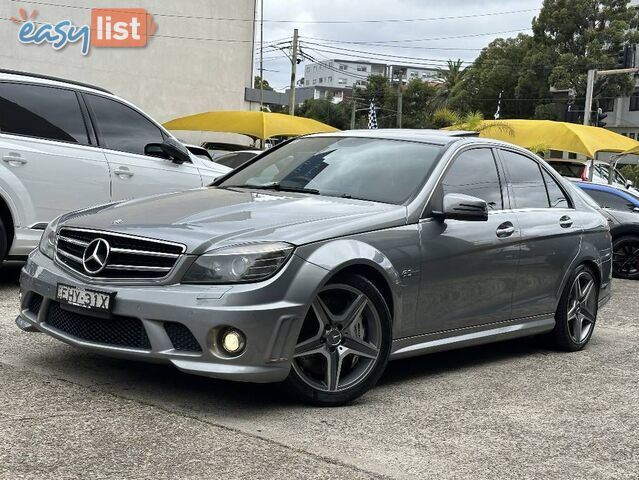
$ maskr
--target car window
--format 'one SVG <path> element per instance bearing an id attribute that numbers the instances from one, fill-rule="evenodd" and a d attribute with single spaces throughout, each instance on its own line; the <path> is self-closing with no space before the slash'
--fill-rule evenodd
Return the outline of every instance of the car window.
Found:
<path id="1" fill-rule="evenodd" d="M 0 132 L 22 135 L 53 140 L 83 144 L 89 144 L 88 135 L 77 96 L 74 91 L 57 88 L 13 83 L 0 83 Z"/>
<path id="2" fill-rule="evenodd" d="M 549 164 L 562 176 L 579 178 L 582 176 L 585 166 L 586 165 L 570 162 L 566 162 L 550 161 Z"/>
<path id="3" fill-rule="evenodd" d="M 445 195 L 449 193 L 458 193 L 473 196 L 485 200 L 490 210 L 498 210 L 503 209 L 503 203 L 501 186 L 495 160 L 491 149 L 482 148 L 469 150 L 460 154 L 453 162 L 442 182 L 442 193 Z"/>
<path id="4" fill-rule="evenodd" d="M 508 173 L 508 179 L 513 194 L 514 208 L 549 208 L 549 202 L 545 184 L 539 164 L 535 161 L 523 155 L 502 149 L 501 153 L 504 159 L 504 163 Z"/>
<path id="5" fill-rule="evenodd" d="M 620 196 L 608 192 L 591 189 L 587 189 L 586 191 L 602 208 L 609 208 L 614 210 L 633 211 L 635 205 L 630 201 Z"/>
<path id="6" fill-rule="evenodd" d="M 150 143 L 162 143 L 164 138 L 160 129 L 148 119 L 135 110 L 121 103 L 104 97 L 93 95 L 85 95 L 94 114 L 103 145 L 107 148 L 137 154 L 144 154 L 145 146 Z"/>
<path id="7" fill-rule="evenodd" d="M 265 188 L 276 184 L 280 188 L 303 188 L 315 190 L 321 195 L 355 198 L 394 204 L 403 204 L 417 192 L 431 173 L 443 150 L 442 146 L 416 142 L 380 139 L 345 137 L 311 137 L 297 139 L 268 152 L 259 159 L 228 177 L 220 186 L 229 187 L 261 186 Z"/>
<path id="8" fill-rule="evenodd" d="M 543 176 L 546 186 L 551 208 L 569 208 L 570 204 L 568 200 L 563 191 L 556 181 L 552 176 L 542 169 Z"/>
<path id="9" fill-rule="evenodd" d="M 232 153 L 221 156 L 215 159 L 215 162 L 233 169 L 238 167 L 242 165 L 256 156 L 256 154 L 252 153 L 245 152 L 243 153 Z"/>

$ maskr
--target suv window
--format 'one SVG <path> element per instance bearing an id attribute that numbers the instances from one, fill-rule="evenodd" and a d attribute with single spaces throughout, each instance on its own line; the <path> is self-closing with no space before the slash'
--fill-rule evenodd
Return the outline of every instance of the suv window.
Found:
<path id="1" fill-rule="evenodd" d="M 542 169 L 543 176 L 546 186 L 551 208 L 569 208 L 570 204 L 562 189 L 553 177 L 548 173 Z"/>
<path id="2" fill-rule="evenodd" d="M 508 172 L 509 181 L 514 199 L 514 208 L 549 208 L 549 202 L 545 184 L 539 164 L 535 161 L 525 156 L 509 151 L 501 150 L 501 154 Z"/>
<path id="3" fill-rule="evenodd" d="M 586 189 L 586 193 L 592 197 L 602 208 L 610 208 L 610 209 L 626 211 L 628 210 L 633 211 L 635 205 L 631 202 L 621 197 L 611 193 L 603 191 L 591 189 Z"/>
<path id="4" fill-rule="evenodd" d="M 22 135 L 60 141 L 84 144 L 89 144 L 88 135 L 77 96 L 74 91 L 58 88 L 15 83 L 0 83 L 0 132 Z"/>
<path id="5" fill-rule="evenodd" d="M 458 193 L 473 196 L 485 200 L 490 210 L 498 210 L 503 209 L 503 203 L 501 186 L 495 160 L 491 149 L 486 148 L 468 150 L 462 153 L 454 160 L 452 165 L 446 174 L 442 183 L 443 195 L 450 193 Z"/>
<path id="6" fill-rule="evenodd" d="M 253 158 L 258 154 L 246 152 L 239 152 L 237 153 L 232 153 L 224 155 L 219 157 L 214 160 L 215 162 L 233 169 L 237 168 Z"/>
<path id="7" fill-rule="evenodd" d="M 150 143 L 162 143 L 164 139 L 162 132 L 154 123 L 132 108 L 119 102 L 100 96 L 87 94 L 86 98 L 93 112 L 101 138 L 102 146 L 110 149 L 143 155 L 145 146 Z"/>

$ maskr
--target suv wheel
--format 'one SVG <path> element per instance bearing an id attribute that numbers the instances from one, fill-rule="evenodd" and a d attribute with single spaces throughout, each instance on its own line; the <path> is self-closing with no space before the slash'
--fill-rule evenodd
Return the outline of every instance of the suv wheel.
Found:
<path id="1" fill-rule="evenodd" d="M 322 288 L 314 300 L 304 321 L 293 356 L 291 372 L 287 380 L 287 385 L 307 403 L 324 406 L 335 406 L 350 402 L 372 388 L 383 372 L 389 357 L 391 342 L 391 321 L 388 308 L 381 294 L 370 281 L 359 275 L 348 275 L 333 281 Z"/>
<path id="2" fill-rule="evenodd" d="M 615 277 L 627 279 L 639 279 L 639 236 L 624 236 L 613 240 L 613 273 Z"/>
<path id="3" fill-rule="evenodd" d="M 575 351 L 583 349 L 590 339 L 594 330 L 598 311 L 599 287 L 595 274 L 589 267 L 582 265 L 574 270 L 564 290 L 555 315 L 556 324 L 551 334 L 552 339 L 557 347 L 566 351 Z"/>

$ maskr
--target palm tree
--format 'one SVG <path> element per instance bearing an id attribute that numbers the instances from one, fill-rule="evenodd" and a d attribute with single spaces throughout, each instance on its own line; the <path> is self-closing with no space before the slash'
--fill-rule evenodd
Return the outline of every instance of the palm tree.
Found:
<path id="1" fill-rule="evenodd" d="M 472 131 L 480 133 L 487 133 L 489 130 L 494 129 L 509 135 L 513 135 L 515 130 L 506 122 L 502 121 L 493 123 L 485 122 L 482 112 L 474 111 L 462 115 L 446 107 L 437 109 L 433 114 L 432 120 L 435 125 L 444 128 L 448 127 L 453 130 L 459 130 Z"/>
<path id="2" fill-rule="evenodd" d="M 435 77 L 439 84 L 438 90 L 433 100 L 434 107 L 439 108 L 446 105 L 456 89 L 460 86 L 465 72 L 462 68 L 463 61 L 461 59 L 453 60 L 448 59 L 446 68 L 438 68 L 436 71 Z"/>

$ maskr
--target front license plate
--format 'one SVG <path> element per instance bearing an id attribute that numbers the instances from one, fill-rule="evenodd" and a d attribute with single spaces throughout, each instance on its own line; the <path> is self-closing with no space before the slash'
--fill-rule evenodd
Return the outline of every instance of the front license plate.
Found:
<path id="1" fill-rule="evenodd" d="M 80 287 L 76 287 L 63 284 L 58 284 L 56 294 L 56 299 L 60 302 L 66 304 L 103 312 L 111 312 L 112 304 L 114 293 L 109 293 L 86 289 Z"/>

